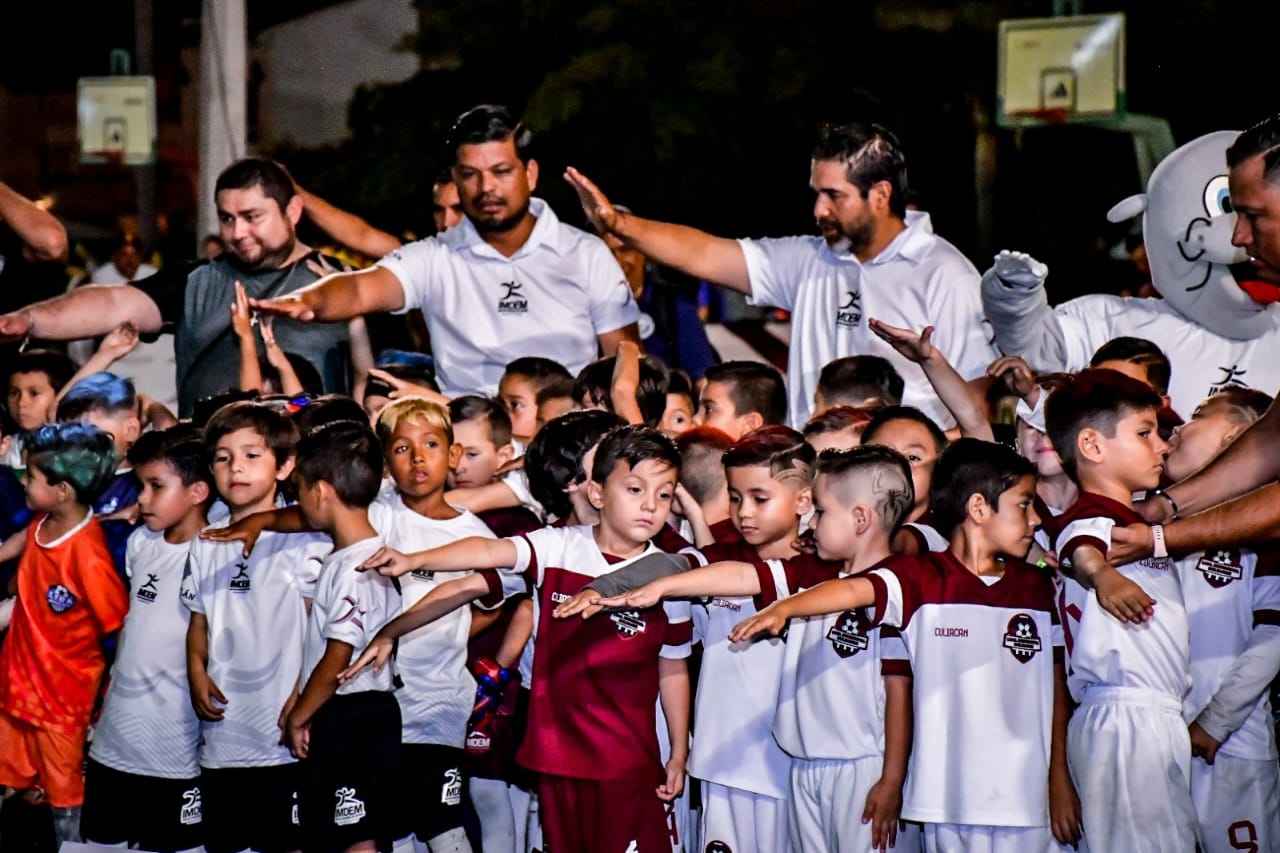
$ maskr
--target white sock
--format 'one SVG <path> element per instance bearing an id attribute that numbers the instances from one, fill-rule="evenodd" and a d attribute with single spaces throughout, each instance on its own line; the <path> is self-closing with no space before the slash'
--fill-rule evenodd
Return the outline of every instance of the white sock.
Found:
<path id="1" fill-rule="evenodd" d="M 472 849 L 464 828 L 457 827 L 441 833 L 428 840 L 428 847 L 431 853 L 472 853 Z"/>
<path id="2" fill-rule="evenodd" d="M 473 778 L 469 780 L 471 798 L 480 823 L 483 853 L 517 853 L 516 840 L 516 824 L 507 783 L 500 780 Z"/>

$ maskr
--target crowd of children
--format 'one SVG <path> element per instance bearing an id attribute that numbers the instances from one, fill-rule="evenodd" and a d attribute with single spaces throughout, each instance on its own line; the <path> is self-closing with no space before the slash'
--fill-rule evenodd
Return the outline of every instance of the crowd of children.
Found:
<path id="1" fill-rule="evenodd" d="M 1107 559 L 1113 527 L 1141 523 L 1133 502 L 1205 465 L 1271 404 L 1267 394 L 1233 385 L 1206 399 L 1183 423 L 1168 409 L 1169 364 L 1145 341 L 1112 341 L 1081 374 L 1036 376 L 1016 357 L 995 361 L 989 374 L 1016 402 L 1014 424 L 1002 427 L 920 331 L 872 327 L 926 375 L 957 424 L 950 432 L 902 401 L 903 380 L 885 359 L 850 355 L 822 369 L 810 422 L 791 430 L 782 375 L 761 363 L 725 362 L 695 384 L 629 345 L 573 375 L 547 358 L 510 363 L 495 396 L 443 397 L 422 365 L 374 368 L 360 398 L 310 395 L 303 367 L 278 358 L 259 366 L 245 305 L 242 390 L 202 406 L 194 423 L 179 423 L 97 362 L 79 376 L 56 352 L 23 352 L 10 378 L 0 482 L 3 644 L 0 648 L 0 845 L 7 849 L 43 815 L 55 838 L 153 851 L 372 851 L 608 853 L 890 851 L 1280 851 L 1280 769 L 1268 690 L 1280 664 L 1280 560 L 1248 542 L 1200 554 L 1115 565 Z"/>

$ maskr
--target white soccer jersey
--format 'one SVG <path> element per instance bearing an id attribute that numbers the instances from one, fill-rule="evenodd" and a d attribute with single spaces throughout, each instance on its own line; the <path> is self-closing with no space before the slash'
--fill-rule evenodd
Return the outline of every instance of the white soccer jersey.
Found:
<path id="1" fill-rule="evenodd" d="M 436 360 L 437 379 L 445 395 L 494 394 L 507 363 L 521 356 L 543 356 L 561 363 L 574 375 L 597 356 L 598 335 L 638 322 L 639 312 L 620 266 L 600 238 L 560 222 L 546 202 L 533 198 L 529 209 L 538 220 L 526 244 L 508 259 L 486 244 L 468 219 L 444 233 L 397 249 L 378 262 L 398 278 L 405 294 L 404 311 L 419 307 L 426 319 Z"/>
<path id="2" fill-rule="evenodd" d="M 193 540 L 180 596 L 190 611 L 204 613 L 209 625 L 209 675 L 228 700 L 223 720 L 201 723 L 200 766 L 212 768 L 271 766 L 294 761 L 287 747 L 280 744 L 279 713 L 294 690 L 301 687 L 303 642 L 307 619 L 305 600 L 312 598 L 322 562 L 333 546 L 327 536 L 310 533 L 264 533 L 248 558 L 243 557 L 243 543 Z"/>
<path id="3" fill-rule="evenodd" d="M 199 721 L 192 707 L 188 685 L 185 641 L 190 614 L 179 595 L 190 543 L 169 544 L 162 534 L 141 526 L 132 533 L 126 545 L 125 569 L 131 580 L 131 598 L 103 706 L 90 748 L 90 756 L 100 764 L 127 773 L 151 777 L 189 779 L 198 775 Z"/>
<path id="4" fill-rule="evenodd" d="M 1061 658 L 1062 634 L 1055 615 L 1052 580 L 1048 574 L 1023 563 L 1009 562 L 1002 576 L 990 583 L 972 573 L 948 551 L 890 558 L 867 575 L 875 589 L 874 621 L 899 627 L 909 652 L 913 677 L 914 739 L 904 793 L 902 818 L 924 822 L 1010 826 L 1048 826 L 1048 779 L 1054 698 L 1054 663 Z"/>
<path id="5" fill-rule="evenodd" d="M 400 637 L 395 664 L 404 686 L 395 692 L 401 708 L 403 742 L 439 744 L 461 748 L 464 743 L 467 721 L 474 705 L 476 681 L 467 668 L 467 652 L 471 623 L 470 606 L 460 607 L 440 619 Z M 407 553 L 436 547 L 470 536 L 494 537 L 490 530 L 477 516 L 466 510 L 452 520 L 429 519 L 407 507 L 397 492 L 370 506 L 370 521 L 389 546 Z M 439 573 L 417 571 L 401 577 L 400 611 L 405 612 L 439 584 L 463 576 L 459 572 Z M 495 605 L 502 601 L 501 590 L 495 600 L 481 603 Z"/>
<path id="6" fill-rule="evenodd" d="M 1280 348 L 1280 327 L 1248 340 L 1234 340 L 1217 335 L 1177 313 L 1168 302 L 1160 299 L 1123 298 L 1107 295 L 1086 295 L 1054 308 L 1066 345 L 1065 365 L 1062 369 L 1073 371 L 1086 368 L 1093 353 L 1107 341 L 1120 336 L 1134 336 L 1152 341 L 1169 357 L 1172 367 L 1172 380 L 1169 390 L 1172 408 L 1187 417 L 1203 399 L 1232 384 L 1253 387 L 1274 395 L 1280 388 L 1280 360 L 1273 356 Z"/>
<path id="7" fill-rule="evenodd" d="M 913 536 L 917 542 L 919 552 L 932 551 L 944 551 L 949 549 L 951 543 L 932 524 L 923 520 L 905 523 L 902 528 Z"/>
<path id="8" fill-rule="evenodd" d="M 977 270 L 952 244 L 934 234 L 928 213 L 907 212 L 907 229 L 873 260 L 864 265 L 848 252 L 833 252 L 819 236 L 740 241 L 750 276 L 752 303 L 783 308 L 792 313 L 788 381 L 790 423 L 802 427 L 812 412 L 813 396 L 822 366 L 838 357 L 860 354 L 879 355 L 889 360 L 906 381 L 903 403 L 918 407 L 944 427 L 954 424 L 953 418 L 937 398 L 921 369 L 872 333 L 868 327 L 867 318 L 918 331 L 935 326 L 934 343 L 966 380 L 979 377 L 999 354 L 994 345 L 994 334 L 984 317 Z"/>
<path id="9" fill-rule="evenodd" d="M 391 579 L 373 571 L 359 572 L 356 568 L 385 544 L 381 537 L 371 537 L 330 553 L 324 559 L 316 585 L 314 598 L 306 629 L 303 655 L 302 684 L 306 683 L 323 657 L 330 639 L 352 646 L 352 661 L 367 647 L 381 628 L 400 613 L 400 598 Z M 341 695 L 372 691 L 394 691 L 392 666 L 385 666 L 380 672 L 369 666 L 338 688 L 337 693 Z"/>
<path id="10" fill-rule="evenodd" d="M 1143 688 L 1160 691 L 1181 702 L 1190 685 L 1189 630 L 1182 590 L 1174 560 L 1166 558 L 1144 560 L 1115 567 L 1122 575 L 1137 583 L 1156 603 L 1153 617 L 1140 625 L 1121 622 L 1102 608 L 1095 594 L 1064 574 L 1058 601 L 1066 643 L 1068 663 L 1068 685 L 1077 702 L 1090 686 Z M 1114 526 L 1145 523 L 1131 508 L 1098 494 L 1082 492 L 1076 502 L 1058 518 L 1057 553 L 1065 568 L 1070 568 L 1072 555 L 1077 548 L 1088 545 L 1105 555 L 1109 549 Z"/>
<path id="11" fill-rule="evenodd" d="M 849 760 L 883 755 L 885 699 L 880 653 L 880 630 L 868 628 L 855 612 L 792 620 L 788 628 L 772 733 L 781 749 L 795 758 Z M 760 573 L 763 606 L 839 575 L 839 566 L 807 555 L 786 561 L 771 561 Z"/>
<path id="12" fill-rule="evenodd" d="M 1280 562 L 1273 553 L 1262 557 L 1250 550 L 1222 549 L 1195 554 L 1177 562 L 1190 628 L 1190 653 L 1191 687 L 1182 704 L 1186 722 L 1193 722 L 1205 710 L 1248 645 L 1256 624 L 1280 625 Z M 1256 698 L 1239 727 L 1223 742 L 1218 754 L 1254 761 L 1276 760 L 1277 752 L 1267 683 L 1257 684 Z"/>

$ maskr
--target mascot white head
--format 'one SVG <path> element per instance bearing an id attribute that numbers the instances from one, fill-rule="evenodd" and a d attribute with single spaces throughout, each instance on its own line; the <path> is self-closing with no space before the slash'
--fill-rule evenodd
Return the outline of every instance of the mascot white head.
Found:
<path id="1" fill-rule="evenodd" d="M 1120 222 L 1142 214 L 1143 235 L 1154 287 L 1172 307 L 1188 319 L 1223 337 L 1249 340 L 1280 326 L 1280 306 L 1273 297 L 1280 295 L 1274 284 L 1253 281 L 1253 271 L 1244 250 L 1230 244 L 1236 221 L 1229 197 L 1226 152 L 1240 134 L 1233 131 L 1219 131 L 1202 136 L 1176 149 L 1154 169 L 1145 194 L 1132 196 L 1115 205 L 1108 214 L 1109 221 Z"/>

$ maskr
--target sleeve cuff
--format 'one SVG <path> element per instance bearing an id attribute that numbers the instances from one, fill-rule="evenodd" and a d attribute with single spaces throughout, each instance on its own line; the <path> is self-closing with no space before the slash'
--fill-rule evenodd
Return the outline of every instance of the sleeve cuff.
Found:
<path id="1" fill-rule="evenodd" d="M 1109 550 L 1109 544 L 1098 537 L 1083 535 L 1072 537 L 1059 549 L 1058 558 L 1063 561 L 1069 560 L 1072 554 L 1081 547 L 1087 546 L 1095 548 L 1105 557 Z"/>

